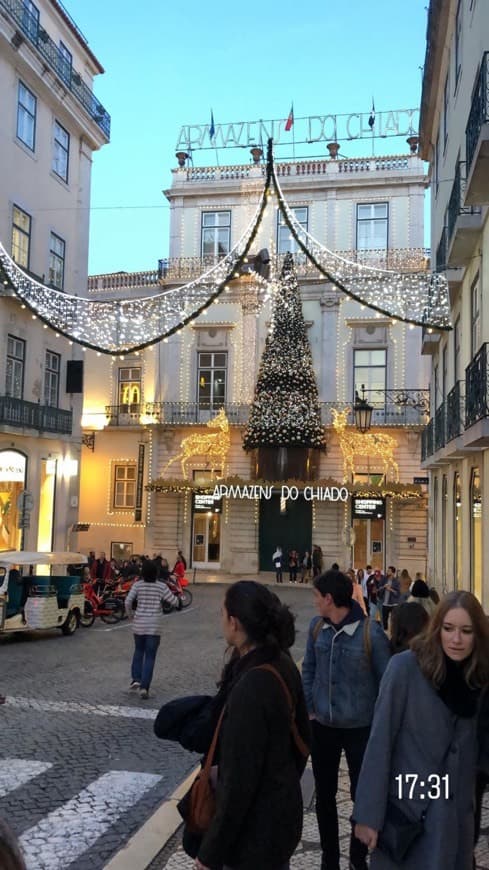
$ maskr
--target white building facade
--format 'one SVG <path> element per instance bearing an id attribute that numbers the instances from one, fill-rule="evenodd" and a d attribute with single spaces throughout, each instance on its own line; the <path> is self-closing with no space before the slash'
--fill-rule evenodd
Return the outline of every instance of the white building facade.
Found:
<path id="1" fill-rule="evenodd" d="M 253 270 L 231 281 L 227 292 L 200 317 L 174 335 L 141 352 L 113 359 L 87 352 L 86 387 L 83 420 L 85 434 L 94 440 L 94 450 L 83 449 L 80 520 L 90 527 L 78 540 L 83 549 L 102 549 L 119 559 L 134 553 L 161 553 L 170 559 L 182 548 L 192 565 L 204 571 L 220 570 L 237 574 L 272 570 L 272 554 L 276 544 L 303 552 L 318 544 L 323 551 L 324 563 L 408 567 L 410 571 L 426 571 L 426 489 L 414 481 L 420 478 L 420 437 L 428 407 L 428 364 L 421 354 L 421 330 L 366 309 L 326 282 L 296 249 L 272 196 L 249 258 L 266 248 L 276 273 L 287 250 L 294 254 L 318 386 L 328 448 L 320 456 L 316 479 L 343 482 L 343 465 L 339 434 L 332 424 L 332 409 L 351 408 L 355 392 L 363 385 L 374 408 L 372 433 L 388 433 L 395 439 L 394 454 L 400 470 L 400 486 L 384 468 L 381 453 L 356 456 L 354 474 L 348 476 L 347 484 L 384 486 L 385 496 L 372 506 L 345 501 L 305 500 L 300 487 L 299 499 L 280 504 L 279 490 L 270 499 L 226 498 L 215 502 L 198 489 L 210 486 L 216 474 L 251 484 L 255 478 L 254 456 L 243 450 L 242 441 L 270 319 L 270 302 L 262 305 Z M 379 158 L 304 160 L 276 164 L 281 187 L 298 220 L 323 244 L 351 259 L 401 271 L 427 269 L 429 262 L 423 243 L 424 170 L 419 156 L 411 153 Z M 122 298 L 162 291 L 195 278 L 235 245 L 252 218 L 265 180 L 262 155 L 255 150 L 250 165 L 193 167 L 182 152 L 166 194 L 171 208 L 169 256 L 154 272 L 92 276 L 88 283 L 91 298 Z M 223 407 L 229 422 L 229 449 L 224 464 L 206 456 L 207 424 Z M 183 440 L 191 435 L 204 436 L 200 453 L 192 454 L 184 473 L 177 458 Z"/>
<path id="2" fill-rule="evenodd" d="M 93 78 L 104 71 L 73 20 L 56 0 L 0 0 L 0 242 L 20 267 L 39 280 L 61 291 L 86 294 L 91 168 L 93 153 L 109 141 L 110 117 L 92 92 Z M 0 550 L 19 548 L 30 550 L 66 549 L 72 545 L 71 530 L 78 517 L 83 371 L 83 355 L 80 348 L 39 322 L 13 294 L 6 275 L 0 275 Z"/>
<path id="3" fill-rule="evenodd" d="M 431 2 L 428 23 L 428 43 L 424 75 L 420 131 L 422 156 L 431 163 L 432 245 L 438 270 L 447 272 L 453 329 L 450 333 L 425 333 L 422 352 L 431 356 L 431 418 L 423 438 L 423 465 L 430 475 L 430 573 L 436 583 L 444 588 L 464 588 L 472 590 L 487 608 L 489 589 L 486 579 L 489 562 L 488 518 L 484 506 L 489 493 L 489 415 L 487 369 L 489 325 L 487 252 L 489 241 L 488 205 L 489 201 L 489 174 L 486 167 L 489 150 L 489 5 L 475 0 L 448 0 L 444 3 Z"/>

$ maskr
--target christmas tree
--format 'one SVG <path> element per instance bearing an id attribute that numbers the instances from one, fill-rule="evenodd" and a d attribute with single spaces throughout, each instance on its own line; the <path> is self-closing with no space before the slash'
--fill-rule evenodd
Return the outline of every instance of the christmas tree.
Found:
<path id="1" fill-rule="evenodd" d="M 300 296 L 292 255 L 287 254 L 280 277 L 280 282 L 273 308 L 271 329 L 267 338 L 260 365 L 254 399 L 249 419 L 243 438 L 243 446 L 246 451 L 263 447 L 311 448 L 324 449 L 325 441 L 311 351 L 307 337 Z"/>

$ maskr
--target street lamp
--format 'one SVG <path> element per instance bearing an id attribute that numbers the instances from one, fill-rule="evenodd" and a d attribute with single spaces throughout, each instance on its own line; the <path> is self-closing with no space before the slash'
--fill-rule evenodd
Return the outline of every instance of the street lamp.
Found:
<path id="1" fill-rule="evenodd" d="M 361 398 L 357 390 L 355 393 L 355 401 L 353 407 L 356 427 L 360 432 L 364 433 L 370 430 L 373 407 L 369 405 L 365 397 L 365 386 L 361 385 L 362 394 Z"/>

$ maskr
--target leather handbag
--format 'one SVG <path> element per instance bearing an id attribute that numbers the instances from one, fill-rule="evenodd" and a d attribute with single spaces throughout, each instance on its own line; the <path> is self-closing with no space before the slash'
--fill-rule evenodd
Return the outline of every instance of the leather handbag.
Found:
<path id="1" fill-rule="evenodd" d="M 419 820 L 410 820 L 397 805 L 388 801 L 385 818 L 384 825 L 378 837 L 377 848 L 385 854 L 397 865 L 402 864 L 415 841 L 424 833 L 424 819 L 427 812 L 423 812 Z"/>

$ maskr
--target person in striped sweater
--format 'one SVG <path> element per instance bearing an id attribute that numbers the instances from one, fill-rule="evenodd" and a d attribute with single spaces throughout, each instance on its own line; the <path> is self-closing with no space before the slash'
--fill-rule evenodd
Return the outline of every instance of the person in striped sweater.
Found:
<path id="1" fill-rule="evenodd" d="M 147 699 L 152 678 L 156 656 L 160 641 L 163 619 L 162 602 L 166 601 L 177 608 L 179 603 L 177 598 L 170 591 L 167 584 L 157 579 L 157 564 L 151 560 L 144 560 L 142 567 L 142 578 L 133 584 L 126 598 L 125 606 L 128 617 L 132 619 L 135 647 L 131 668 L 131 677 L 130 690 L 138 691 L 141 699 Z"/>

